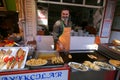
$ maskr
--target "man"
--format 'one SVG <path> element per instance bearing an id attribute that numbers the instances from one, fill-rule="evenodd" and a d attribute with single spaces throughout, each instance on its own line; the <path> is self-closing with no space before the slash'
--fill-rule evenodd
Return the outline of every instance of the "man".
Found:
<path id="1" fill-rule="evenodd" d="M 66 50 L 64 51 L 69 51 L 70 45 L 70 38 L 71 26 L 72 24 L 70 20 L 70 13 L 68 9 L 63 9 L 61 12 L 61 19 L 56 21 L 53 27 L 53 36 L 55 45 L 54 46 L 57 51 L 61 51 Z"/>

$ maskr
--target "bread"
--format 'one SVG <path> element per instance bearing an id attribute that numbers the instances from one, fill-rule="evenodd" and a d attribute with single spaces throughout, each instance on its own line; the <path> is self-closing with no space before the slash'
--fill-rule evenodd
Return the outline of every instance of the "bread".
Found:
<path id="1" fill-rule="evenodd" d="M 0 71 L 2 69 L 5 64 L 6 63 L 2 60 L 4 59 L 0 59 Z"/>
<path id="2" fill-rule="evenodd" d="M 33 58 L 29 60 L 26 62 L 26 65 L 31 66 L 38 66 L 47 64 L 47 60 L 39 58 L 40 59 L 35 59 Z"/>
<path id="3" fill-rule="evenodd" d="M 23 62 L 25 57 L 26 52 L 21 48 L 17 51 L 16 56 L 18 64 L 18 68 L 21 68 Z"/>
<path id="4" fill-rule="evenodd" d="M 92 55 L 88 54 L 87 56 L 92 59 L 98 59 L 97 56 L 90 54 Z"/>
<path id="5" fill-rule="evenodd" d="M 93 62 L 88 61 L 84 61 L 83 65 L 87 66 L 88 67 L 93 70 L 99 71 L 100 69 L 100 67 L 95 64 L 91 63 Z"/>
<path id="6" fill-rule="evenodd" d="M 120 61 L 118 60 L 111 59 L 110 58 L 109 63 L 116 67 L 120 68 Z"/>
<path id="7" fill-rule="evenodd" d="M 114 39 L 112 42 L 112 44 L 116 46 L 119 45 L 120 45 L 120 40 Z"/>
<path id="8" fill-rule="evenodd" d="M 62 57 L 59 56 L 57 57 L 52 57 L 51 60 L 52 64 L 60 64 L 65 62 L 63 60 Z"/>

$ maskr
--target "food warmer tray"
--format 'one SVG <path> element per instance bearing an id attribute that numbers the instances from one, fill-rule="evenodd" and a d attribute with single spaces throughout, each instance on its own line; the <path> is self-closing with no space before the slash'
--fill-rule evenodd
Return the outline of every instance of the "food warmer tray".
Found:
<path id="1" fill-rule="evenodd" d="M 90 50 L 86 51 L 88 50 L 84 51 L 83 50 L 81 51 L 77 51 L 79 50 L 75 51 L 72 51 L 68 52 L 72 55 L 72 59 L 68 59 L 67 55 L 65 54 L 64 53 L 64 52 L 60 54 L 66 62 L 67 63 L 72 62 L 83 63 L 85 61 L 89 61 L 93 62 L 96 61 L 100 61 L 109 63 L 109 59 L 113 58 L 111 57 L 106 56 L 102 54 L 100 54 L 102 53 L 98 51 L 100 50 L 91 50 L 93 51 Z M 77 80 L 88 80 L 86 79 L 94 80 L 98 80 L 96 79 L 103 80 L 118 80 L 120 79 L 116 79 L 116 75 L 120 75 L 118 74 L 117 74 L 119 70 L 117 69 L 115 70 L 103 70 L 97 71 L 91 70 L 83 72 L 84 71 L 75 70 L 71 70 L 70 79 L 72 80 L 76 79 Z M 97 56 L 97 59 L 92 59 L 89 57 L 88 56 L 88 55 L 92 55 Z M 112 75 L 113 76 L 110 75 L 111 73 Z"/>
<path id="2" fill-rule="evenodd" d="M 103 55 L 109 57 L 107 58 L 111 58 L 115 59 L 120 60 L 120 53 L 119 49 L 120 51 L 119 47 L 116 46 L 116 47 L 112 44 L 107 43 L 105 44 L 100 44 L 98 47 L 98 51 Z"/>

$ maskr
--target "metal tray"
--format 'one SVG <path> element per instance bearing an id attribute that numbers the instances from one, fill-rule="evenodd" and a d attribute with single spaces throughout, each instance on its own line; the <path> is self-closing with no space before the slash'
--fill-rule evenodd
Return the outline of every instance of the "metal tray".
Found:
<path id="1" fill-rule="evenodd" d="M 40 58 L 50 60 L 52 57 L 59 56 L 59 53 L 57 51 L 51 50 L 38 50 L 37 52 L 36 50 L 35 58 Z"/>

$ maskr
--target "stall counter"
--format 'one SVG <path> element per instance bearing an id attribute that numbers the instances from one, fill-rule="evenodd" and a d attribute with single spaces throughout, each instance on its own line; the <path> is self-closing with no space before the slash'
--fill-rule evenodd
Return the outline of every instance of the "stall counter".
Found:
<path id="1" fill-rule="evenodd" d="M 40 69 L 28 70 L 19 70 L 13 71 L 15 70 L 11 71 L 8 71 L 0 72 L 0 80 L 70 80 L 70 68 L 67 66 L 65 65 L 61 67 L 47 68 L 40 68 L 42 69 L 38 68 Z"/>

